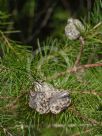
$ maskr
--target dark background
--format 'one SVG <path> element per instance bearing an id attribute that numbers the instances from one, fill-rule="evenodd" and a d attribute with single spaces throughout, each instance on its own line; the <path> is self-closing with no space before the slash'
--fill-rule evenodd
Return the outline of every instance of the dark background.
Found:
<path id="1" fill-rule="evenodd" d="M 10 17 L 9 21 L 12 22 L 12 25 L 9 25 L 7 28 L 8 31 L 13 30 L 18 30 L 19 32 L 9 34 L 9 37 L 13 39 L 13 40 L 20 41 L 25 44 L 34 46 L 33 47 L 33 49 L 37 48 L 37 43 L 36 45 L 37 39 L 40 39 L 40 41 L 44 41 L 48 36 L 56 37 L 60 38 L 62 33 L 64 33 L 64 27 L 67 21 L 68 16 L 69 17 L 80 18 L 78 19 L 84 18 L 87 22 L 89 18 L 88 14 L 92 11 L 95 0 L 9 0 L 4 3 L 2 0 L 1 4 L 1 8 L 4 10 L 5 8 L 7 12 L 10 16 Z M 3 6 L 5 3 L 5 7 L 2 8 L 2 4 Z"/>

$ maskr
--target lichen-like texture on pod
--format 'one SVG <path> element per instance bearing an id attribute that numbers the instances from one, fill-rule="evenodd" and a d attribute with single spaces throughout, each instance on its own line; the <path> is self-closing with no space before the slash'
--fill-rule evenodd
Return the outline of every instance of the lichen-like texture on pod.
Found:
<path id="1" fill-rule="evenodd" d="M 34 109 L 41 114 L 45 114 L 51 112 L 54 114 L 58 114 L 59 113 L 65 109 L 68 108 L 71 103 L 71 98 L 70 98 L 68 90 L 60 90 L 55 88 L 51 85 L 47 83 L 39 81 L 37 82 L 35 82 L 35 87 L 34 87 L 35 89 L 30 91 L 29 102 L 29 108 L 30 106 L 33 110 Z"/>
<path id="2" fill-rule="evenodd" d="M 71 18 L 69 20 L 68 18 L 67 25 L 65 27 L 65 35 L 71 40 L 75 40 L 79 38 L 81 33 L 81 32 L 85 31 L 85 27 L 84 26 L 81 22 L 80 20 Z"/>

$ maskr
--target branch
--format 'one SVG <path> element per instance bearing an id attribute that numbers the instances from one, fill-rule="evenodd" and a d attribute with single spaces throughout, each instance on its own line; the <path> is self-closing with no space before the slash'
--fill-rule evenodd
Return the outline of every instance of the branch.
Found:
<path id="1" fill-rule="evenodd" d="M 9 96 L 0 96 L 0 99 L 13 99 L 15 97 Z"/>
<path id="2" fill-rule="evenodd" d="M 16 106 L 16 104 L 22 96 L 25 96 L 23 95 L 29 93 L 27 92 L 22 92 L 20 95 L 15 98 L 15 100 L 10 103 L 9 103 L 5 106 L 4 107 L 0 107 L 0 109 L 1 111 L 7 109 L 11 109 L 9 110 L 16 108 L 15 104 Z"/>
<path id="3" fill-rule="evenodd" d="M 50 80 L 55 79 L 59 77 L 63 76 L 68 73 L 75 73 L 83 69 L 85 69 L 97 67 L 102 67 L 102 63 L 97 63 L 95 64 L 90 64 L 82 65 L 75 67 L 69 68 L 71 69 L 66 69 L 66 71 L 58 73 L 52 76 L 47 78 L 47 80 Z"/>
<path id="4" fill-rule="evenodd" d="M 69 111 L 70 111 L 76 116 L 85 121 L 87 121 L 93 125 L 94 126 L 98 125 L 102 125 L 102 122 L 99 122 L 94 119 L 86 117 L 86 116 L 81 114 L 80 112 L 76 110 L 75 105 L 74 108 L 70 108 Z"/>
<path id="5" fill-rule="evenodd" d="M 72 123 L 65 125 L 67 124 L 51 124 L 46 127 L 51 128 L 71 128 L 82 127 L 86 128 L 84 127 L 92 127 L 92 124 L 87 123 L 85 124 L 86 123 L 81 124 L 83 123 L 79 124 L 75 123 L 71 124 Z"/>
<path id="6" fill-rule="evenodd" d="M 47 10 L 45 15 L 43 19 L 39 25 L 39 26 L 34 32 L 27 40 L 26 42 L 29 42 L 35 38 L 33 37 L 36 37 L 44 27 L 45 27 L 49 20 L 51 16 L 56 5 L 56 3 L 54 3 L 51 5 L 50 6 Z M 39 21 L 39 18 L 36 19 Z M 43 10 L 43 12 L 44 12 L 44 11 Z M 41 14 L 42 14 L 42 13 L 41 12 Z M 41 18 L 41 15 L 40 16 Z"/>
<path id="7" fill-rule="evenodd" d="M 13 134 L 10 134 L 12 133 L 8 131 L 8 129 L 1 125 L 0 127 L 3 131 L 6 136 L 13 136 Z"/>
<path id="8" fill-rule="evenodd" d="M 85 44 L 84 40 L 82 36 L 80 36 L 79 39 L 81 46 L 80 44 L 80 49 L 79 53 L 75 62 L 75 65 L 73 66 L 78 66 L 80 63 L 81 57 L 83 52 L 84 44 Z"/>
<path id="9" fill-rule="evenodd" d="M 73 91 L 70 93 L 75 94 L 75 93 L 78 94 L 76 93 L 83 94 L 91 94 L 97 96 L 102 96 L 102 93 L 97 92 L 94 90 L 88 90 L 84 91 Z"/>

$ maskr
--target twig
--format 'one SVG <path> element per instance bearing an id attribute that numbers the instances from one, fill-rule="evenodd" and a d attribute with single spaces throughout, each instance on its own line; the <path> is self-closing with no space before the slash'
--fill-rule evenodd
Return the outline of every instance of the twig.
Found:
<path id="1" fill-rule="evenodd" d="M 7 129 L 6 127 L 5 129 L 5 127 L 1 125 L 0 127 L 3 131 L 6 136 L 12 136 L 14 135 L 10 133 Z"/>
<path id="2" fill-rule="evenodd" d="M 56 4 L 55 3 L 53 4 L 48 8 L 43 20 L 42 21 L 37 30 L 35 30 L 35 31 L 32 35 L 32 37 L 31 35 L 27 41 L 28 43 L 30 41 L 39 34 L 41 30 L 45 27 L 49 20 L 53 12 L 54 8 Z"/>
<path id="3" fill-rule="evenodd" d="M 86 91 L 74 91 L 70 92 L 73 94 L 73 93 L 86 94 L 90 94 L 98 96 L 102 96 L 102 93 L 99 93 L 94 90 L 86 90 L 88 91 L 84 90 Z"/>
<path id="4" fill-rule="evenodd" d="M 29 92 L 24 92 L 22 93 L 18 96 L 17 96 L 15 100 L 8 104 L 4 107 L 1 107 L 0 110 L 9 109 L 9 108 L 12 109 L 16 107 L 15 104 L 19 101 L 19 97 L 20 99 L 23 95 L 28 93 Z"/>
<path id="5" fill-rule="evenodd" d="M 102 125 L 102 122 L 98 122 L 94 119 L 86 117 L 85 115 L 81 115 L 81 113 L 80 112 L 76 110 L 75 105 L 74 107 L 69 109 L 69 111 L 70 111 L 76 115 L 76 116 L 85 121 L 87 121 L 93 125 L 93 126 L 98 125 Z"/>
<path id="6" fill-rule="evenodd" d="M 9 96 L 0 96 L 0 99 L 5 99 L 3 100 L 8 99 L 13 99 L 15 97 Z"/>
<path id="7" fill-rule="evenodd" d="M 79 66 L 80 64 L 81 57 L 83 52 L 84 44 L 85 44 L 84 40 L 82 36 L 79 37 L 80 45 L 80 50 L 76 60 L 74 66 Z"/>
<path id="8" fill-rule="evenodd" d="M 86 123 L 80 124 L 76 124 L 72 123 L 74 124 L 65 124 L 67 125 L 63 124 L 54 124 L 48 125 L 48 128 L 52 128 L 50 127 L 57 128 L 70 128 L 83 127 L 91 127 L 93 125 L 91 124 L 84 124 Z"/>
<path id="9" fill-rule="evenodd" d="M 4 45 L 6 45 L 12 50 L 13 50 L 14 53 L 17 54 L 15 50 L 11 45 L 9 42 L 9 40 L 4 34 L 1 30 L 0 33 L 1 37 L 0 35 L 2 41 L 4 41 L 2 42 L 6 44 Z"/>
<path id="10" fill-rule="evenodd" d="M 87 123 L 85 124 L 86 123 L 81 124 L 77 124 L 76 122 L 76 124 L 74 123 L 72 124 L 50 124 L 45 127 L 49 128 L 70 128 L 83 127 L 83 128 L 88 127 L 86 128 L 90 127 L 88 128 L 92 127 L 92 124 Z M 24 124 L 26 125 L 22 124 L 19 124 L 21 125 L 15 125 L 11 127 L 8 127 L 8 129 L 22 128 L 23 125 L 24 127 L 25 128 L 29 128 L 29 125 Z M 35 128 L 34 127 L 33 123 L 32 125 L 30 125 L 31 128 Z M 46 126 L 42 126 L 44 127 Z"/>
<path id="11" fill-rule="evenodd" d="M 85 69 L 97 67 L 102 67 L 102 63 L 97 63 L 95 64 L 91 64 L 81 65 L 77 67 L 73 67 L 69 69 L 66 69 L 66 71 L 58 73 L 52 76 L 47 78 L 47 80 L 50 80 L 55 79 L 59 77 L 63 76 L 68 73 L 75 73 L 83 69 Z"/>

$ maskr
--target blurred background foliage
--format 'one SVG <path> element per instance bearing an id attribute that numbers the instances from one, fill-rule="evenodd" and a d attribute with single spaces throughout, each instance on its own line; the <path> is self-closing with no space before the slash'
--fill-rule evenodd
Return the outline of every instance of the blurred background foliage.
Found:
<path id="1" fill-rule="evenodd" d="M 54 37 L 61 38 L 64 33 L 64 28 L 67 22 L 67 20 L 69 17 L 73 17 L 81 19 L 87 22 L 91 21 L 93 24 L 98 22 L 100 18 L 100 14 L 102 10 L 101 0 L 55 0 L 29 0 L 0 0 L 0 15 L 6 13 L 6 18 L 4 19 L 7 19 L 7 13 L 8 15 L 8 25 L 5 26 L 7 27 L 1 27 L 7 30 L 9 33 L 10 38 L 14 39 L 12 40 L 20 41 L 29 45 L 32 45 L 34 49 L 38 46 L 37 45 L 36 43 L 38 38 L 42 41 L 46 39 L 46 38 L 50 36 Z M 15 34 L 13 31 L 12 33 L 10 32 L 14 30 L 16 30 Z M 97 15 L 97 17 L 99 18 L 95 19 Z"/>

